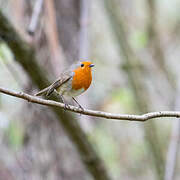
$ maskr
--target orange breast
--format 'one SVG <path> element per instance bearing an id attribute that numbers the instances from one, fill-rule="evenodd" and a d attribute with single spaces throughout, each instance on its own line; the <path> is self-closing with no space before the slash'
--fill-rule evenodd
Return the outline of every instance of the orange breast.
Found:
<path id="1" fill-rule="evenodd" d="M 92 79 L 92 75 L 90 67 L 89 69 L 83 69 L 79 68 L 75 70 L 74 69 L 75 75 L 73 77 L 72 83 L 72 87 L 74 90 L 78 90 L 84 88 L 86 90 L 88 89 L 91 83 Z"/>

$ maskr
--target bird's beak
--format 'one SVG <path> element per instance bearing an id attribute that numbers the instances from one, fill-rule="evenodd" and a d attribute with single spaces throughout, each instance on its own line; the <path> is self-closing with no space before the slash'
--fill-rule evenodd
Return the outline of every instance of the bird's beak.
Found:
<path id="1" fill-rule="evenodd" d="M 94 67 L 95 65 L 94 64 L 90 64 L 89 67 Z"/>

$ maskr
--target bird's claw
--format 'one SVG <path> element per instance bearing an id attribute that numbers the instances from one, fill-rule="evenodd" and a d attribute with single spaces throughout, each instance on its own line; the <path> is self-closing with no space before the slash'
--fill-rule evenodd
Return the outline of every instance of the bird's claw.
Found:
<path id="1" fill-rule="evenodd" d="M 79 107 L 83 112 L 84 110 L 84 108 L 83 107 L 79 105 Z"/>
<path id="2" fill-rule="evenodd" d="M 70 106 L 69 105 L 65 103 L 64 110 L 66 111 Z"/>

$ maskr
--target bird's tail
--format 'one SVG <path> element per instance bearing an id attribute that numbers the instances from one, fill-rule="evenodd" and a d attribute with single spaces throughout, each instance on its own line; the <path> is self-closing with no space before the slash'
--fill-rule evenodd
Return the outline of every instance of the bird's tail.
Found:
<path id="1" fill-rule="evenodd" d="M 38 96 L 47 95 L 49 91 L 50 86 L 48 87 L 47 87 L 36 93 L 35 96 Z"/>

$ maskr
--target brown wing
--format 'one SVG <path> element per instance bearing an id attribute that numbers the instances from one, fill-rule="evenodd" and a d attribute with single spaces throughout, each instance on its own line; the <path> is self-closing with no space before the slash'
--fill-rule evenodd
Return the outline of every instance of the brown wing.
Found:
<path id="1" fill-rule="evenodd" d="M 56 80 L 56 81 L 46 88 L 40 91 L 36 94 L 36 96 L 40 96 L 44 94 L 47 96 L 48 96 L 53 93 L 54 90 L 58 88 L 69 80 L 73 77 L 74 72 L 66 72 L 61 74 L 59 79 Z"/>

